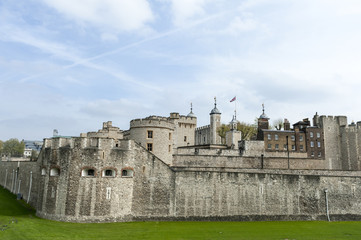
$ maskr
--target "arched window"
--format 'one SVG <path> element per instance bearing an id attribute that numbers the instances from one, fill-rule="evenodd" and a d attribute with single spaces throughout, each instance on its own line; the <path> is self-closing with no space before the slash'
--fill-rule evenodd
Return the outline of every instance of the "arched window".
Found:
<path id="1" fill-rule="evenodd" d="M 44 176 L 46 175 L 46 168 L 44 166 L 41 170 L 41 175 Z"/>
<path id="2" fill-rule="evenodd" d="M 102 177 L 115 177 L 116 175 L 116 171 L 113 169 L 104 169 L 102 172 Z"/>
<path id="3" fill-rule="evenodd" d="M 60 169 L 58 168 L 51 168 L 50 171 L 50 176 L 59 176 L 60 174 Z"/>
<path id="4" fill-rule="evenodd" d="M 95 177 L 96 173 L 94 168 L 84 168 L 82 171 L 81 175 L 83 176 L 81 177 Z"/>
<path id="5" fill-rule="evenodd" d="M 123 169 L 122 170 L 122 177 L 133 177 L 134 173 L 133 169 L 129 168 L 125 168 Z"/>

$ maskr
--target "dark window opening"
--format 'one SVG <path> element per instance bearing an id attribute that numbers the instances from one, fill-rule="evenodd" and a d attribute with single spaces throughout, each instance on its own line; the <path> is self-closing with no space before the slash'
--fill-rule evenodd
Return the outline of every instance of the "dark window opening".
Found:
<path id="1" fill-rule="evenodd" d="M 89 169 L 87 172 L 87 175 L 90 176 L 94 176 L 95 175 L 95 171 L 93 169 Z"/>
<path id="2" fill-rule="evenodd" d="M 105 170 L 105 176 L 113 176 L 113 171 L 108 169 L 109 170 Z"/>

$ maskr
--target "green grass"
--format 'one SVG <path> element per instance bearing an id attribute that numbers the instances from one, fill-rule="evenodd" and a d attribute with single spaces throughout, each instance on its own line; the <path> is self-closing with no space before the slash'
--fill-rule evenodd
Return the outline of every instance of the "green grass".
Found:
<path id="1" fill-rule="evenodd" d="M 73 239 L 104 239 L 108 240 L 119 239 L 179 239 L 262 239 L 357 239 L 361 239 L 361 222 L 254 222 L 148 222 L 114 223 L 88 224 L 58 222 L 42 219 L 35 217 L 35 212 L 28 207 L 23 201 L 17 201 L 14 195 L 0 187 L 0 228 L 4 225 L 9 226 L 4 230 L 0 232 L 0 240 L 11 239 L 17 240 L 22 239 L 32 239 L 36 240 L 49 239 L 60 239 L 64 240 Z"/>

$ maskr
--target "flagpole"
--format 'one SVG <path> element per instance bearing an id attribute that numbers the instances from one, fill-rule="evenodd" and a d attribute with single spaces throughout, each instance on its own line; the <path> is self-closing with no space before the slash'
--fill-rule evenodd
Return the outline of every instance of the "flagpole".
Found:
<path id="1" fill-rule="evenodd" d="M 237 119 L 236 114 L 236 107 L 237 97 L 235 100 L 235 121 Z"/>

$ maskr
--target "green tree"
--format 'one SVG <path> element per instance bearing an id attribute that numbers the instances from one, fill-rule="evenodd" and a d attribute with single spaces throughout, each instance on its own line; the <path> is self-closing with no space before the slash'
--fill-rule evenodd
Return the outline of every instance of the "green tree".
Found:
<path id="1" fill-rule="evenodd" d="M 230 129 L 229 125 L 223 124 L 217 129 L 217 131 L 218 135 L 222 138 L 221 139 L 222 144 L 225 144 L 225 140 L 226 132 L 230 131 Z"/>
<path id="2" fill-rule="evenodd" d="M 11 157 L 19 157 L 23 156 L 25 147 L 25 143 L 21 141 L 21 143 L 18 139 L 14 138 L 13 138 L 8 140 L 3 143 L 3 153 L 8 156 Z"/>
<path id="3" fill-rule="evenodd" d="M 237 125 L 237 130 L 241 132 L 242 134 L 242 139 L 244 140 L 248 140 L 252 139 L 256 136 L 257 132 L 257 128 L 254 124 L 250 124 L 242 122 L 238 122 Z M 218 135 L 221 137 L 222 144 L 225 144 L 225 140 L 226 132 L 230 131 L 230 126 L 227 124 L 222 124 L 217 130 Z"/>
<path id="4" fill-rule="evenodd" d="M 0 158 L 2 156 L 3 150 L 3 141 L 0 140 Z"/>
<path id="5" fill-rule="evenodd" d="M 238 122 L 237 126 L 237 130 L 242 132 L 242 139 L 245 140 L 249 140 L 254 138 L 257 134 L 257 129 L 256 125 L 252 124 L 250 124 L 242 122 Z"/>
<path id="6" fill-rule="evenodd" d="M 32 150 L 30 158 L 30 161 L 36 161 L 38 157 L 38 152 L 34 150 Z"/>

